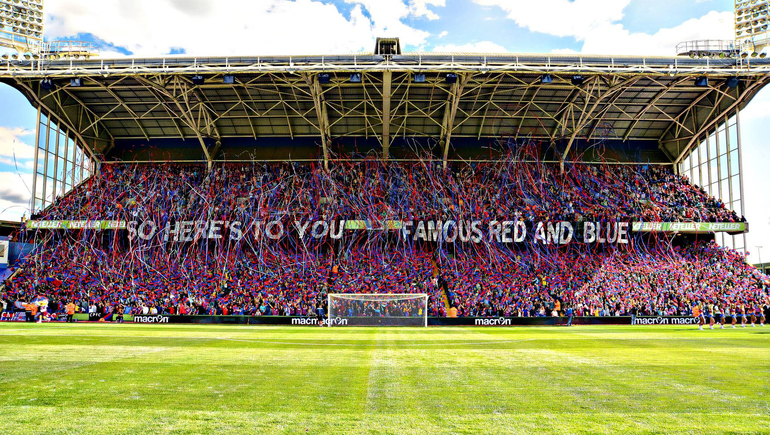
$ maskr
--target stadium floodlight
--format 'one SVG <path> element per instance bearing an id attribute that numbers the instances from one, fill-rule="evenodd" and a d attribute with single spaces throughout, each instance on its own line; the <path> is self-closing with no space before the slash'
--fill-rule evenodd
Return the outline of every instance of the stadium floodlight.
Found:
<path id="1" fill-rule="evenodd" d="M 770 28 L 768 24 L 768 15 L 770 15 L 770 0 L 753 0 L 750 2 L 744 2 L 736 1 L 735 10 L 735 38 L 737 46 L 741 49 L 741 58 L 754 57 L 761 57 L 763 51 L 762 50 L 770 45 Z"/>
<path id="2" fill-rule="evenodd" d="M 457 79 L 458 77 L 456 73 L 447 73 L 445 79 L 447 84 L 453 84 L 457 82 Z"/>
<path id="3" fill-rule="evenodd" d="M 354 73 L 350 75 L 350 82 L 353 83 L 362 83 L 362 74 L 360 73 Z"/>
<path id="4" fill-rule="evenodd" d="M 196 75 L 192 77 L 191 80 L 194 85 L 199 86 L 205 84 L 205 78 L 201 75 Z"/>
<path id="5" fill-rule="evenodd" d="M 228 74 L 223 76 L 223 84 L 228 84 L 232 85 L 235 84 L 235 79 L 233 75 Z"/>
<path id="6" fill-rule="evenodd" d="M 328 309 L 327 326 L 427 326 L 428 300 L 428 294 L 422 293 L 418 294 L 328 294 Z"/>
<path id="7" fill-rule="evenodd" d="M 426 75 L 423 73 L 416 73 L 415 75 L 414 73 L 413 81 L 416 83 L 425 83 L 426 81 Z"/>
<path id="8" fill-rule="evenodd" d="M 0 47 L 7 47 L 22 53 L 38 52 L 43 43 L 43 9 L 42 0 L 38 3 L 28 0 L 0 0 Z"/>
<path id="9" fill-rule="evenodd" d="M 45 78 L 41 80 L 40 84 L 42 89 L 45 90 L 52 90 L 54 87 L 52 80 L 49 78 Z"/>
<path id="10" fill-rule="evenodd" d="M 695 79 L 694 85 L 697 87 L 709 87 L 709 82 L 708 77 L 704 76 L 700 76 Z"/>
<path id="11" fill-rule="evenodd" d="M 70 83 L 70 87 L 81 87 L 82 85 L 82 79 L 80 78 L 71 78 Z"/>
<path id="12" fill-rule="evenodd" d="M 319 73 L 317 76 L 319 84 L 327 84 L 331 82 L 331 77 L 329 73 Z"/>
<path id="13" fill-rule="evenodd" d="M 736 77 L 730 77 L 727 81 L 726 83 L 727 85 L 730 89 L 734 89 L 738 87 L 739 86 L 740 80 Z"/>
<path id="14" fill-rule="evenodd" d="M 541 76 L 541 83 L 544 84 L 549 84 L 553 82 L 553 78 L 550 74 L 546 74 Z"/>

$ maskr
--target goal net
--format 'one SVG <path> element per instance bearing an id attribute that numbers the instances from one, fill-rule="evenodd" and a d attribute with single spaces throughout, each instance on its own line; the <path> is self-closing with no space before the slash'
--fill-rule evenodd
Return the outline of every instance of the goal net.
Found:
<path id="1" fill-rule="evenodd" d="M 327 325 L 332 326 L 427 326 L 428 294 L 328 294 L 328 316 Z"/>

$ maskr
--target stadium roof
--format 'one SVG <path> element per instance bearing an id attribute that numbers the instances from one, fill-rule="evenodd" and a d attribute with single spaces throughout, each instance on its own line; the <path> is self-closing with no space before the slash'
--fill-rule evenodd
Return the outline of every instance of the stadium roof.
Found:
<path id="1" fill-rule="evenodd" d="M 525 54 L 436 54 L 408 53 L 391 56 L 370 55 L 241 57 L 63 60 L 29 60 L 0 62 L 0 80 L 22 91 L 31 102 L 72 130 L 92 155 L 107 153 L 118 141 L 143 143 L 163 139 L 191 139 L 199 143 L 207 159 L 214 160 L 221 142 L 233 138 L 281 137 L 286 138 L 317 137 L 325 153 L 332 138 L 355 137 L 377 138 L 386 158 L 393 137 L 433 137 L 443 147 L 445 159 L 449 149 L 445 144 L 456 138 L 529 137 L 559 145 L 564 156 L 578 142 L 603 138 L 621 141 L 638 140 L 655 141 L 673 163 L 677 163 L 707 130 L 745 106 L 770 79 L 770 60 Z M 41 84 L 43 78 L 52 80 L 52 90 Z M 225 75 L 232 76 L 233 84 L 225 83 Z M 708 77 L 708 82 L 695 83 L 699 77 Z M 204 83 L 194 81 L 195 75 L 203 76 Z M 80 77 L 80 85 L 71 81 Z"/>

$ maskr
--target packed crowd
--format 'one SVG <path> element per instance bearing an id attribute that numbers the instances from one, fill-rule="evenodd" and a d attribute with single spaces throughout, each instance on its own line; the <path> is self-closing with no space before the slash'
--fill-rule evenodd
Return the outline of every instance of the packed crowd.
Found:
<path id="1" fill-rule="evenodd" d="M 691 243 L 676 247 L 658 246 L 645 250 L 612 250 L 600 253 L 591 253 L 585 250 L 558 251 L 549 256 L 517 257 L 510 262 L 495 265 L 479 256 L 459 257 L 443 269 L 451 305 L 459 309 L 458 315 L 476 317 L 501 316 L 551 316 L 554 312 L 563 313 L 569 305 L 577 316 L 654 315 L 691 316 L 695 306 L 708 303 L 731 307 L 743 305 L 752 309 L 766 311 L 770 302 L 770 280 L 747 262 L 743 256 L 712 241 Z"/>
<path id="2" fill-rule="evenodd" d="M 83 312 L 134 314 L 280 315 L 310 316 L 326 313 L 328 293 L 428 293 L 428 316 L 446 316 L 453 308 L 458 316 L 481 317 L 513 316 L 532 317 L 562 314 L 570 306 L 578 316 L 657 315 L 692 315 L 695 305 L 709 303 L 727 307 L 744 306 L 765 311 L 770 303 L 770 280 L 746 262 L 742 256 L 713 242 L 699 242 L 677 247 L 656 246 L 643 252 L 613 249 L 593 253 L 582 247 L 547 250 L 522 250 L 503 248 L 496 252 L 431 252 L 417 248 L 390 251 L 354 249 L 339 255 L 331 253 L 293 254 L 263 262 L 251 254 L 218 258 L 196 254 L 154 262 L 150 268 L 130 255 L 97 250 L 63 240 L 28 258 L 18 274 L 9 282 L 2 298 L 8 302 L 29 300 L 43 293 L 49 300 L 54 312 L 73 300 Z M 416 305 L 390 307 L 405 316 L 423 315 L 414 311 Z M 372 315 L 384 315 L 373 304 L 361 304 Z"/>
<path id="3" fill-rule="evenodd" d="M 431 285 L 432 257 L 428 252 L 392 252 L 388 254 L 354 249 L 336 257 L 329 254 L 291 254 L 259 260 L 254 253 L 207 258 L 195 251 L 180 259 L 169 257 L 156 259 L 150 268 L 141 260 L 64 240 L 28 258 L 21 267 L 21 272 L 9 281 L 3 300 L 25 300 L 41 293 L 59 305 L 74 299 L 84 313 L 95 309 L 100 313 L 120 312 L 125 314 L 275 315 L 305 316 L 318 314 L 319 307 L 326 312 L 327 294 L 332 293 L 429 293 L 429 315 L 441 316 L 446 314 L 440 291 Z"/>
<path id="4" fill-rule="evenodd" d="M 760 307 L 768 305 L 768 280 L 736 253 L 707 242 L 690 242 L 675 246 L 654 236 L 634 241 L 630 247 L 608 247 L 598 250 L 577 243 L 566 247 L 478 245 L 474 246 L 419 246 L 391 240 L 359 240 L 313 245 L 282 241 L 249 249 L 206 243 L 168 245 L 161 243 L 132 244 L 114 235 L 88 232 L 56 233 L 29 231 L 22 236 L 40 247 L 24 260 L 1 296 L 9 308 L 43 294 L 54 313 L 73 301 L 81 311 L 102 314 L 316 315 L 327 311 L 328 293 L 428 293 L 428 316 L 547 316 L 570 309 L 577 315 L 669 314 L 690 315 L 694 306 L 705 302 Z M 288 164 L 221 165 L 209 172 L 199 165 L 104 165 L 101 172 L 34 218 L 41 220 L 113 220 L 165 222 L 211 220 L 246 222 L 282 218 L 387 220 L 428 219 L 499 219 L 503 217 L 530 221 L 664 221 L 735 222 L 743 220 L 683 178 L 658 167 L 568 164 L 562 174 L 558 166 L 536 163 L 521 163 L 511 156 L 509 163 L 473 164 L 444 168 L 433 163 L 340 163 L 327 172 L 314 165 Z M 361 306 L 374 312 L 373 304 Z"/>
<path id="5" fill-rule="evenodd" d="M 517 218 L 532 222 L 564 220 L 569 221 L 738 222 L 743 220 L 718 200 L 663 167 L 568 164 L 562 174 L 558 165 L 519 163 L 512 159 L 506 163 L 458 165 L 445 168 L 435 163 L 383 163 L 371 161 L 337 164 L 328 172 L 313 164 L 231 164 L 219 166 L 208 172 L 201 166 L 167 165 L 148 166 L 126 165 L 104 165 L 100 176 L 92 178 L 47 210 L 33 217 L 42 220 L 150 220 L 160 223 L 181 220 L 215 220 L 248 222 L 286 217 L 316 219 L 396 220 Z"/>

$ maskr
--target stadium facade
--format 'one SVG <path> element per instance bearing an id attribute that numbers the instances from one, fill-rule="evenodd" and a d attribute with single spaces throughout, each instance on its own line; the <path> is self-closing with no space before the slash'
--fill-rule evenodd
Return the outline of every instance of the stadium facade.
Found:
<path id="1" fill-rule="evenodd" d="M 427 151 L 442 161 L 495 161 L 502 151 L 526 140 L 541 143 L 549 162 L 562 164 L 568 159 L 591 163 L 662 165 L 688 177 L 737 212 L 744 213 L 740 121 L 740 112 L 770 80 L 770 60 L 758 59 L 507 54 L 503 55 L 401 53 L 396 40 L 380 40 L 374 54 L 331 56 L 297 56 L 65 60 L 6 60 L 0 64 L 0 80 L 20 90 L 38 110 L 33 210 L 41 211 L 85 180 L 103 164 L 128 161 L 146 163 L 170 161 L 192 163 L 271 161 L 309 161 L 323 163 L 367 157 L 385 160 L 410 160 L 419 151 Z M 744 251 L 745 236 L 718 235 L 724 245 Z"/>

